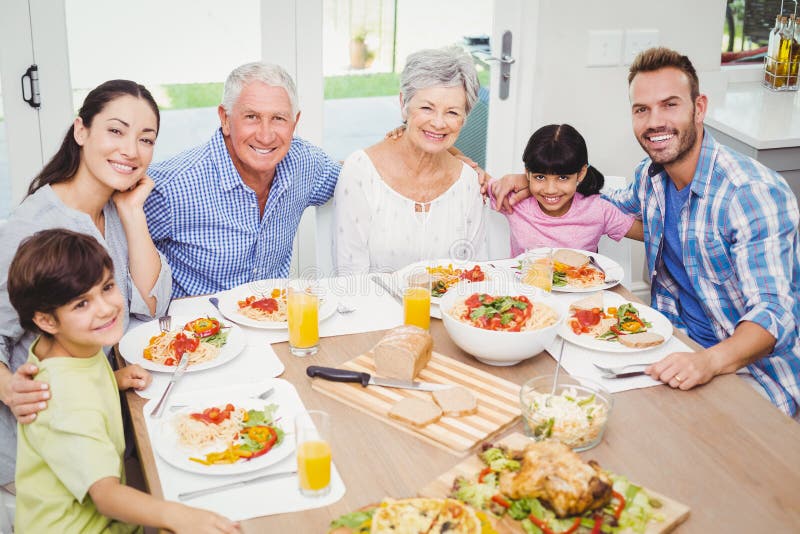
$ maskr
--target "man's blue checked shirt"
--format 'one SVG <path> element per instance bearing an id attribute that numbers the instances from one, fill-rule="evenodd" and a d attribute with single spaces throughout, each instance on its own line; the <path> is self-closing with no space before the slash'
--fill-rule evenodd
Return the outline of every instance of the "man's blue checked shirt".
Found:
<path id="1" fill-rule="evenodd" d="M 217 131 L 208 143 L 151 166 L 147 174 L 157 183 L 145 205 L 148 224 L 155 245 L 166 257 L 172 269 L 174 297 L 212 293 L 228 289 L 250 281 L 288 276 L 293 240 L 302 214 L 306 207 L 322 205 L 332 196 L 341 167 L 319 148 L 299 138 L 294 138 L 288 153 L 278 165 L 264 211 L 261 218 L 255 192 L 243 183 L 227 151 L 221 131 Z"/>
<path id="2" fill-rule="evenodd" d="M 796 198 L 782 177 L 754 160 L 717 143 L 706 131 L 689 198 L 681 214 L 679 225 L 685 269 L 719 340 L 729 337 L 740 321 L 751 321 L 766 329 L 777 341 L 772 353 L 747 366 L 748 371 L 764 387 L 772 402 L 787 414 L 794 415 L 800 402 L 800 339 L 797 334 L 800 317 L 800 244 L 798 234 L 798 208 Z M 647 158 L 637 168 L 633 183 L 627 188 L 613 192 L 608 198 L 623 210 L 642 218 L 644 223 L 646 252 L 651 281 L 652 305 L 663 313 L 678 327 L 683 327 L 674 279 L 669 276 L 662 257 L 665 192 L 668 176 L 664 169 Z"/>

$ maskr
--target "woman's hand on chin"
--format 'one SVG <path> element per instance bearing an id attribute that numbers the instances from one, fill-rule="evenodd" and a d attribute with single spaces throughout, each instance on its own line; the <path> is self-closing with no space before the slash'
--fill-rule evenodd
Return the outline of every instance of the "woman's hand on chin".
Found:
<path id="1" fill-rule="evenodd" d="M 141 211 L 146 199 L 156 184 L 149 176 L 145 175 L 130 188 L 124 191 L 117 191 L 113 194 L 112 198 L 119 213 L 129 213 L 132 211 Z"/>

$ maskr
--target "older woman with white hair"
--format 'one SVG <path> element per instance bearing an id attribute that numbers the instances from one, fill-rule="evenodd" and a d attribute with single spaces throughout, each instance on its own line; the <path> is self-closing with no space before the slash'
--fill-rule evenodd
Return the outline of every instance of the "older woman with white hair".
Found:
<path id="1" fill-rule="evenodd" d="M 406 130 L 398 139 L 388 138 L 364 150 L 358 150 L 346 159 L 335 192 L 335 258 L 339 274 L 392 271 L 419 260 L 440 258 L 479 259 L 485 257 L 484 212 L 476 171 L 450 152 L 476 100 L 479 84 L 472 60 L 464 51 L 453 48 L 419 51 L 409 56 L 401 77 L 400 104 Z"/>

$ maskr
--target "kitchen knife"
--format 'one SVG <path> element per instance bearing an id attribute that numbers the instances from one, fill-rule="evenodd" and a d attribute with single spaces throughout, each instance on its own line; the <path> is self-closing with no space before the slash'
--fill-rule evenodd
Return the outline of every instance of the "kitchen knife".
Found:
<path id="1" fill-rule="evenodd" d="M 604 378 L 610 379 L 625 378 L 639 376 L 647 374 L 643 371 L 630 371 L 632 372 L 616 373 L 606 373 L 602 374 L 603 379 Z"/>
<path id="2" fill-rule="evenodd" d="M 306 371 L 308 376 L 314 378 L 321 378 L 327 380 L 339 382 L 348 382 L 359 383 L 363 386 L 374 385 L 386 387 L 408 389 L 422 391 L 432 391 L 448 389 L 454 386 L 450 384 L 445 384 L 403 380 L 391 378 L 373 376 L 365 372 L 360 372 L 342 369 L 318 366 L 309 366 Z"/>

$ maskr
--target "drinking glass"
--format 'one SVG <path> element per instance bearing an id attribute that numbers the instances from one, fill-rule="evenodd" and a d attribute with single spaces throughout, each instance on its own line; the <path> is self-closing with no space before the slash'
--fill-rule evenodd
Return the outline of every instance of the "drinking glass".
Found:
<path id="1" fill-rule="evenodd" d="M 290 284 L 288 289 L 287 298 L 289 339 L 290 351 L 293 355 L 302 357 L 318 353 L 319 333 L 319 291 L 315 284 L 304 281 L 297 281 Z"/>
<path id="2" fill-rule="evenodd" d="M 430 325 L 431 293 L 431 276 L 423 267 L 421 270 L 413 272 L 405 277 L 402 289 L 404 316 L 404 324 L 417 326 L 429 331 Z"/>
<path id="3" fill-rule="evenodd" d="M 330 490 L 331 460 L 330 435 L 330 415 L 323 411 L 311 410 L 296 416 L 294 425 L 297 447 L 297 463 L 300 494 L 309 497 L 326 496 Z"/>
<path id="4" fill-rule="evenodd" d="M 522 264 L 522 282 L 540 289 L 545 292 L 550 292 L 552 289 L 553 265 L 553 248 L 539 248 L 527 251 L 523 257 Z"/>

